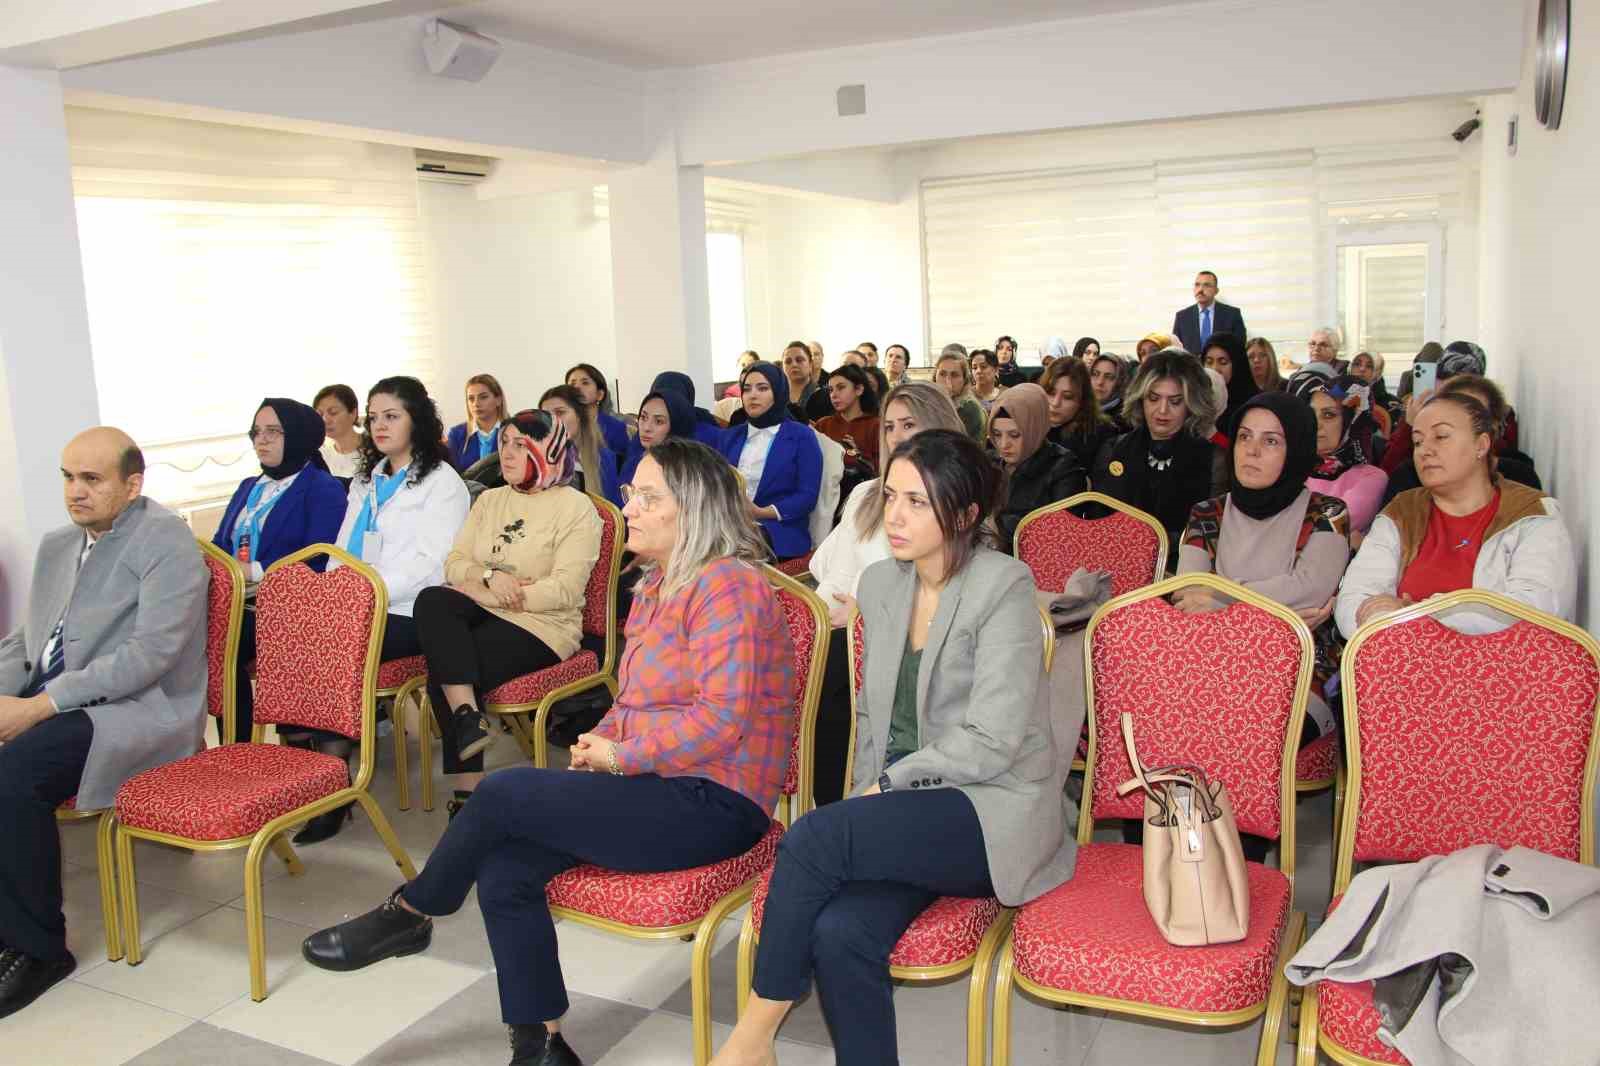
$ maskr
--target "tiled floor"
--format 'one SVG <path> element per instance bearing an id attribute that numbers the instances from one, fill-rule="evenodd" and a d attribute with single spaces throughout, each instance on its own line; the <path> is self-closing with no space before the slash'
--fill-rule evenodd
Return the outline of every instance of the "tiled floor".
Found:
<path id="1" fill-rule="evenodd" d="M 80 961 L 77 973 L 24 1012 L 0 1022 L 0 1062 L 17 1066 L 354 1066 L 504 1066 L 510 1055 L 499 1017 L 493 962 L 473 898 L 458 915 L 439 921 L 430 951 L 349 975 L 319 971 L 300 960 L 298 943 L 308 932 L 374 906 L 398 883 L 398 872 L 363 816 L 332 842 L 300 849 L 306 874 L 291 878 L 275 859 L 265 867 L 269 998 L 258 1005 L 249 999 L 242 898 L 242 851 L 198 856 L 143 843 L 135 850 L 146 960 L 138 967 L 104 961 L 92 823 L 63 827 L 69 939 Z M 689 943 L 626 941 L 568 922 L 557 926 L 573 1005 L 566 1026 L 569 1040 L 591 1066 L 677 1066 L 691 1062 Z M 1203 1032 L 1020 1000 L 1013 1012 L 1013 1061 L 1019 1066 L 1105 1066 L 1163 1061 L 1196 1065 L 1253 1063 L 1259 1023 L 1231 1031 Z M 964 1062 L 966 983 L 960 980 L 931 987 L 902 987 L 896 995 L 902 1062 L 918 1066 Z M 1327 900 L 1330 872 L 1330 798 L 1325 793 L 1300 802 L 1300 908 L 1318 915 Z M 414 788 L 412 811 L 397 811 L 392 764 L 385 744 L 374 789 L 418 868 L 446 825 L 443 809 L 423 813 Z M 782 1066 L 825 1066 L 835 1060 L 815 997 L 798 1005 L 781 1033 Z M 737 916 L 724 926 L 713 961 L 713 1013 L 718 1043 L 732 1021 Z M 493 758 L 514 763 L 513 747 L 502 744 Z M 1292 1048 L 1284 1043 L 1277 1056 L 1279 1066 L 1292 1062 Z"/>

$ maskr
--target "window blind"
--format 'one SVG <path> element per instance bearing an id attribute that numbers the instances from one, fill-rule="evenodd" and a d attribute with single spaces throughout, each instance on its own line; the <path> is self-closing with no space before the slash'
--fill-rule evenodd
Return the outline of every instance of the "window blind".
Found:
<path id="1" fill-rule="evenodd" d="M 378 377 L 411 373 L 433 388 L 436 362 L 417 203 L 414 155 L 406 148 L 120 112 L 69 107 L 67 116 L 96 380 L 103 420 L 129 431 L 146 451 L 148 494 L 180 508 L 220 499 L 257 466 L 244 434 L 263 395 L 288 396 L 308 403 L 324 384 L 347 383 L 361 396 Z"/>

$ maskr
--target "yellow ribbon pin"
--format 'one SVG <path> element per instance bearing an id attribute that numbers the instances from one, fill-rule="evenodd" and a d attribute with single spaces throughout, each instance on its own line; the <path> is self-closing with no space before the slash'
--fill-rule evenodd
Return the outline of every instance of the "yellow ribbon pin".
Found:
<path id="1" fill-rule="evenodd" d="M 1119 460 L 1113 460 L 1108 467 L 1109 473 L 1113 476 L 1119 477 L 1123 475 L 1125 468 L 1123 463 Z"/>

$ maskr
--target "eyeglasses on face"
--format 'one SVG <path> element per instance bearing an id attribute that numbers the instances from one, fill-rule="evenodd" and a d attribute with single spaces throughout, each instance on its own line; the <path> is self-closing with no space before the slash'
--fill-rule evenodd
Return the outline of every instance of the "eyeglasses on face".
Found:
<path id="1" fill-rule="evenodd" d="M 265 427 L 252 427 L 248 432 L 247 436 L 252 441 L 259 439 L 270 441 L 284 438 L 284 432 L 281 427 L 269 426 Z"/>
<path id="2" fill-rule="evenodd" d="M 641 512 L 647 513 L 651 512 L 659 501 L 665 498 L 662 494 L 637 489 L 631 484 L 620 486 L 625 507 L 637 500 Z"/>

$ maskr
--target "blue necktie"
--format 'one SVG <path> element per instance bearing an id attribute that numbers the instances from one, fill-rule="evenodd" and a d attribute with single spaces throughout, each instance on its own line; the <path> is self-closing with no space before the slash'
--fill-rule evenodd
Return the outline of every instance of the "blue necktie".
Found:
<path id="1" fill-rule="evenodd" d="M 64 617 L 58 622 L 47 644 L 47 659 L 42 672 L 20 695 L 24 698 L 28 698 L 36 695 L 43 690 L 50 681 L 61 674 L 64 668 Z"/>
<path id="2" fill-rule="evenodd" d="M 1211 308 L 1208 307 L 1201 310 L 1200 321 L 1200 347 L 1203 353 L 1212 331 L 1211 320 Z"/>

